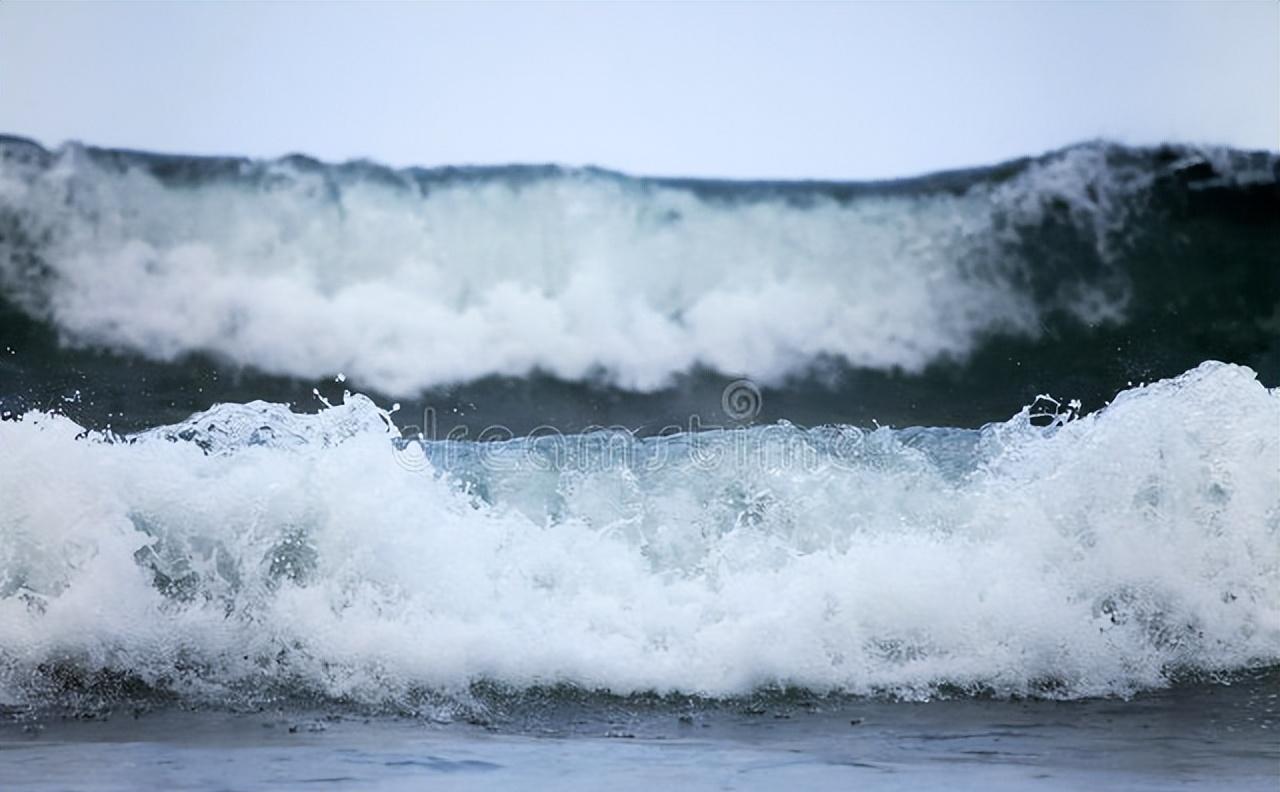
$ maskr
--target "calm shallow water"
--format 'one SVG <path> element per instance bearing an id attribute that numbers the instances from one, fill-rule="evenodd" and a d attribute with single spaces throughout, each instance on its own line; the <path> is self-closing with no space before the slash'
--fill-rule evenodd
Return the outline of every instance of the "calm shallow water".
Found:
<path id="1" fill-rule="evenodd" d="M 618 699 L 523 703 L 488 722 L 441 722 L 316 711 L 233 713 L 169 709 L 132 713 L 127 710 L 87 719 L 21 711 L 11 711 L 0 729 L 0 773 L 6 790 L 86 790 L 425 789 L 594 789 L 606 778 L 611 789 L 776 789 L 780 787 L 903 789 L 1276 789 L 1280 778 L 1280 677 L 1273 671 L 1230 685 L 1191 686 L 1147 694 L 1134 699 L 1065 702 L 957 700 L 922 703 L 795 698 L 714 704 L 632 703 Z"/>

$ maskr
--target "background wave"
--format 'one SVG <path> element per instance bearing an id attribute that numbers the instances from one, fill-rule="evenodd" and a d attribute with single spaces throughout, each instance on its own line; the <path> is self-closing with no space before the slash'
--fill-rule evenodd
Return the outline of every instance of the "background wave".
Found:
<path id="1" fill-rule="evenodd" d="M 699 377 L 748 376 L 769 387 L 804 381 L 838 391 L 840 397 L 793 407 L 797 420 L 867 418 L 832 408 L 854 393 L 872 416 L 894 421 L 894 405 L 910 400 L 917 410 L 957 397 L 977 405 L 969 414 L 916 417 L 921 422 L 980 424 L 1047 389 L 1097 399 L 1135 381 L 1173 375 L 1207 358 L 1248 364 L 1268 378 L 1280 371 L 1280 195 L 1276 155 L 1173 147 L 1140 150 L 1097 142 L 988 168 L 881 184 L 757 183 L 634 178 L 598 170 L 545 167 L 390 169 L 367 163 L 327 165 L 297 156 L 274 161 L 169 156 L 67 145 L 52 151 L 14 137 L 0 139 L 0 316 L 8 346 L 21 348 L 0 398 L 75 370 L 106 400 L 122 359 L 157 380 L 180 381 L 153 399 L 158 409 L 198 386 L 220 398 L 235 398 L 227 371 L 253 378 L 261 396 L 292 400 L 283 382 L 346 373 L 360 390 L 401 398 L 447 393 L 459 404 L 500 400 L 503 388 L 534 389 L 537 403 L 566 405 L 556 412 L 592 419 L 633 418 L 597 408 L 583 387 L 608 388 L 624 404 L 632 393 L 659 394 L 636 413 L 668 413 L 709 400 Z M 1006 385 L 997 405 L 980 389 L 994 379 Z"/>

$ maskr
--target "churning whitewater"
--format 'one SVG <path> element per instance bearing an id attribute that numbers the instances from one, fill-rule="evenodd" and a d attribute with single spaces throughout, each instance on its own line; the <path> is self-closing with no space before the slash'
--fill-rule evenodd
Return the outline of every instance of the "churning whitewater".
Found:
<path id="1" fill-rule="evenodd" d="M 1187 674 L 1227 672 L 1280 663 L 1280 395 L 1243 366 L 1207 362 L 1184 375 L 1120 393 L 1106 409 L 1080 417 L 1066 411 L 1045 426 L 1030 409 L 979 430 L 769 426 L 643 439 L 606 433 L 481 444 L 401 440 L 388 414 L 360 395 L 310 416 L 265 403 L 221 405 L 188 421 L 126 438 L 87 431 L 61 415 L 32 412 L 0 428 L 0 702 L 40 702 L 100 678 L 121 679 L 197 703 L 304 694 L 372 706 L 395 705 L 425 691 L 460 695 L 476 680 L 520 687 L 564 684 L 622 694 L 652 690 L 728 697 L 774 686 L 920 697 L 951 690 L 1072 697 L 1131 693 Z"/>

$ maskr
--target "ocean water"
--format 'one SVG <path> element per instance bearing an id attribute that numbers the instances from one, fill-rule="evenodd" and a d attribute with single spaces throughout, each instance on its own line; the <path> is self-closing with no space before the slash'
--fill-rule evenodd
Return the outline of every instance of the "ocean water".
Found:
<path id="1" fill-rule="evenodd" d="M 309 782 L 344 788 L 594 787 L 605 774 L 623 786 L 774 788 L 783 783 L 886 788 L 1273 788 L 1280 770 L 1280 388 L 1280 167 L 1273 153 L 1091 143 L 988 168 L 873 184 L 703 182 L 550 167 L 394 171 L 375 165 L 179 157 L 0 139 L 0 780 L 18 789 L 276 788 Z"/>
<path id="2" fill-rule="evenodd" d="M 410 716 L 372 717 L 295 707 L 250 713 L 176 710 L 123 712 L 109 719 L 52 719 L 0 726 L 0 749 L 11 786 L 27 789 L 393 789 L 597 789 L 605 782 L 612 788 L 644 790 L 667 784 L 682 789 L 776 789 L 789 783 L 818 788 L 1009 790 L 1038 789 L 1209 789 L 1274 790 L 1277 770 L 1275 674 L 1232 684 L 1187 686 L 1141 694 L 1131 700 L 989 701 L 969 699 L 911 702 L 797 696 L 718 702 L 671 700 L 583 701 L 575 697 L 532 696 L 487 719 L 453 722 Z"/>

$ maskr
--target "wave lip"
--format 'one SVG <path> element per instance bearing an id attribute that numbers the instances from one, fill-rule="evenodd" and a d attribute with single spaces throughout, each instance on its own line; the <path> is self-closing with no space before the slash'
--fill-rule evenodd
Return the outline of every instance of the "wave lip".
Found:
<path id="1" fill-rule="evenodd" d="M 273 161 L 178 157 L 68 146 L 52 151 L 8 137 L 0 140 L 0 288 L 25 311 L 54 324 L 65 341 L 173 361 L 198 352 L 274 374 L 311 379 L 344 370 L 363 388 L 398 397 L 436 385 L 541 371 L 569 381 L 599 378 L 628 389 L 649 391 L 698 366 L 774 384 L 827 358 L 864 370 L 918 372 L 939 361 L 963 360 L 993 335 L 1035 339 L 1059 325 L 1091 327 L 1128 322 L 1145 298 L 1135 267 L 1154 255 L 1175 271 L 1178 249 L 1148 249 L 1188 230 L 1159 224 L 1193 203 L 1274 205 L 1275 156 L 1186 150 L 1135 150 L 1098 142 L 986 169 L 881 184 L 737 183 L 633 178 L 598 170 L 537 167 L 395 171 L 366 163 L 326 165 L 299 156 Z M 1254 273 L 1249 288 L 1264 300 L 1277 286 Z"/>
<path id="2" fill-rule="evenodd" d="M 420 690 L 459 692 L 480 679 L 517 687 L 565 684 L 623 694 L 648 690 L 730 696 L 779 685 L 831 691 L 924 697 L 945 689 L 1071 697 L 1126 694 L 1190 673 L 1215 673 L 1280 663 L 1280 391 L 1263 388 L 1248 368 L 1207 362 L 1182 376 L 1125 392 L 1101 412 L 1037 427 L 1030 410 L 979 430 L 800 429 L 789 425 L 630 441 L 637 452 L 605 464 L 545 464 L 557 443 L 578 451 L 610 437 L 520 441 L 445 458 L 441 446 L 397 442 L 385 414 L 361 396 L 310 417 L 267 405 L 226 405 L 181 424 L 130 438 L 88 435 L 65 417 L 36 413 L 0 424 L 0 568 L 0 701 L 38 701 L 75 674 L 123 676 L 200 703 L 292 692 L 374 705 L 410 700 Z M 783 446 L 804 448 L 808 464 L 777 463 Z M 756 453 L 711 453 L 727 445 Z"/>

